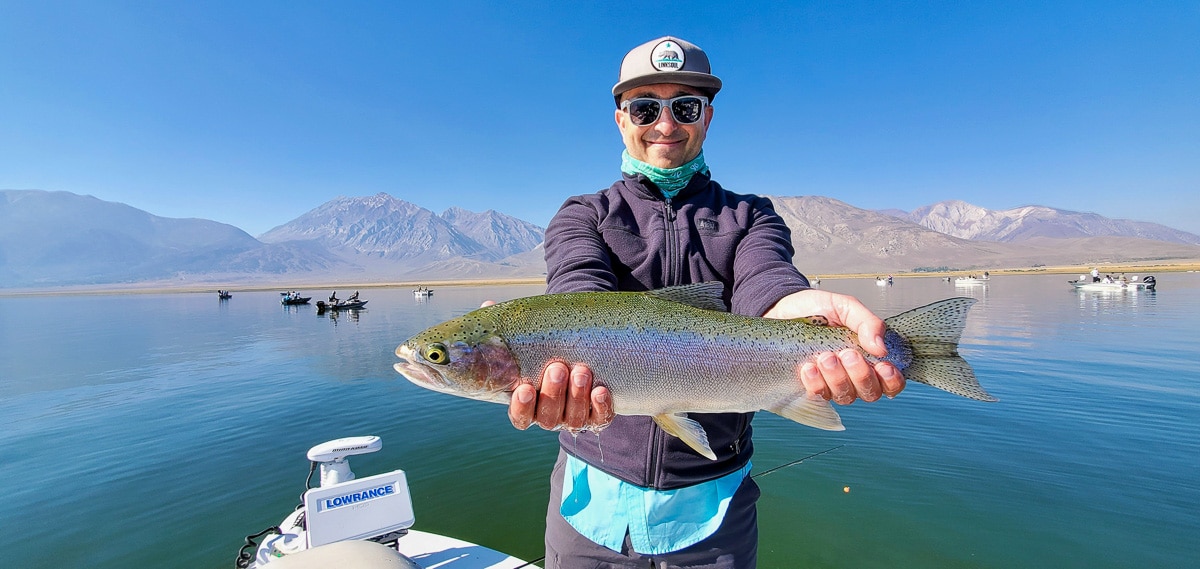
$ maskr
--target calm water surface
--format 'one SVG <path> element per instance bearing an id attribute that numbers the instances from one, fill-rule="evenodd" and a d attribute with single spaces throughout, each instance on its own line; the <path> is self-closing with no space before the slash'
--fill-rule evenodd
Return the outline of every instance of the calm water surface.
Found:
<path id="1" fill-rule="evenodd" d="M 355 315 L 318 316 L 313 307 L 281 308 L 276 292 L 240 293 L 222 303 L 212 293 L 0 298 L 0 477 L 7 486 L 0 513 L 0 565 L 7 567 L 230 567 L 244 536 L 276 524 L 298 503 L 308 470 L 306 449 L 327 439 L 370 433 L 383 436 L 384 450 L 351 461 L 360 476 L 404 467 L 412 486 L 419 529 L 452 535 L 531 559 L 541 556 L 547 476 L 556 451 L 552 433 L 512 430 L 501 406 L 440 395 L 411 385 L 392 370 L 395 346 L 414 332 L 492 300 L 539 294 L 542 287 L 442 287 L 427 301 L 414 299 L 408 289 L 363 289 L 369 308 Z M 915 383 L 897 399 L 841 408 L 847 432 L 825 433 L 763 413 L 756 420 L 757 472 L 824 450 L 837 449 L 760 478 L 761 567 L 1183 567 L 1200 560 L 1200 386 L 1200 274 L 1160 274 L 1156 293 L 1077 293 L 1059 275 L 996 277 L 985 286 L 961 287 L 935 279 L 900 279 L 891 287 L 877 287 L 872 279 L 824 280 L 822 288 L 856 295 L 883 316 L 957 294 L 976 298 L 961 350 L 999 404 L 972 402 Z"/>

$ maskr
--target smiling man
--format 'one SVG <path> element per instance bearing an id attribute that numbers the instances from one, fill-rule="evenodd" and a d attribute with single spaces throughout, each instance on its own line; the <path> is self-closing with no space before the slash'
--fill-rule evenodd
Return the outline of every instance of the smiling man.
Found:
<path id="1" fill-rule="evenodd" d="M 714 114 L 712 101 L 722 87 L 702 49 L 684 40 L 667 36 L 636 47 L 625 56 L 613 93 L 617 107 L 614 117 L 625 146 L 621 163 L 622 178 L 603 192 L 569 198 L 546 228 L 547 292 L 640 291 L 715 280 L 724 284 L 724 300 L 733 313 L 789 319 L 817 315 L 856 331 L 866 352 L 883 357 L 883 322 L 852 297 L 814 290 L 793 264 L 790 232 L 767 198 L 729 192 L 713 181 L 701 149 Z M 751 413 L 690 414 L 704 429 L 717 459 L 705 458 L 657 426 L 650 417 L 616 415 L 602 377 L 594 378 L 586 365 L 548 364 L 537 388 L 528 383 L 515 389 L 508 412 L 514 426 L 572 430 L 604 426 L 599 435 L 562 433 L 558 460 L 553 471 L 547 518 L 545 566 L 549 569 L 618 568 L 752 568 L 756 565 L 758 488 L 748 475 L 753 451 Z M 856 350 L 823 353 L 797 369 L 797 380 L 810 393 L 844 404 L 896 394 L 904 388 L 904 379 L 890 363 L 869 364 Z"/>

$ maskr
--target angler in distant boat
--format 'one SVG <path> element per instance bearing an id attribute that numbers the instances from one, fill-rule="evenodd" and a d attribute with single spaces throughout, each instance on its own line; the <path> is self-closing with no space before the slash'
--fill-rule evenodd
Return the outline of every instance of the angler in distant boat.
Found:
<path id="1" fill-rule="evenodd" d="M 342 310 L 357 310 L 365 307 L 368 301 L 359 299 L 359 294 L 356 290 L 347 300 L 341 300 L 337 298 L 336 291 L 333 291 L 329 298 L 329 302 L 319 301 L 317 303 L 318 314 L 322 314 L 327 310 L 337 311 Z"/>

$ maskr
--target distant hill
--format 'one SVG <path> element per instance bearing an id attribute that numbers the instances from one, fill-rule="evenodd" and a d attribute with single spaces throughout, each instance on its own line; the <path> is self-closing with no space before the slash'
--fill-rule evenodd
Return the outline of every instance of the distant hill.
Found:
<path id="1" fill-rule="evenodd" d="M 1034 231 L 1011 230 L 1003 233 L 1015 237 L 1007 241 L 975 239 L 956 236 L 948 231 L 938 231 L 894 214 L 864 210 L 831 198 L 817 196 L 787 197 L 771 196 L 776 209 L 792 230 L 797 266 L 809 274 L 892 272 L 903 272 L 926 268 L 946 268 L 963 270 L 1044 265 L 1097 264 L 1125 262 L 1155 262 L 1173 259 L 1200 260 L 1200 247 L 1187 242 L 1154 240 L 1140 236 L 1148 234 L 1144 227 L 1127 226 L 1127 235 L 1099 233 L 1080 236 L 1080 229 L 1073 233 L 1062 230 L 1063 237 L 1056 238 L 1040 235 Z M 974 226 L 964 216 L 956 233 L 970 234 Z M 959 211 L 984 210 L 959 201 Z M 1119 224 L 1105 225 L 1096 220 L 1089 227 L 1123 227 Z M 1157 226 L 1185 237 L 1192 234 Z M 1010 228 L 1020 227 L 1019 221 L 1014 221 Z M 1051 224 L 1040 225 L 1047 232 Z M 1060 219 L 1070 219 L 1068 211 Z M 995 229 L 982 233 L 993 235 Z M 1032 230 L 1034 224 L 1024 226 Z"/>
<path id="2" fill-rule="evenodd" d="M 299 271 L 326 270 L 337 266 L 337 259 L 320 251 L 307 250 L 296 245 L 267 246 L 236 227 L 208 220 L 164 218 L 121 204 L 66 192 L 0 190 L 0 287 L 54 286 L 77 284 L 103 284 L 178 279 L 185 275 L 218 273 L 243 275 L 266 274 L 275 275 Z"/>
<path id="3" fill-rule="evenodd" d="M 321 205 L 302 216 L 255 239 L 236 227 L 208 220 L 162 218 L 123 204 L 71 193 L 33 190 L 0 190 L 0 288 L 136 283 L 177 284 L 279 282 L 302 280 L 380 280 L 404 278 L 484 278 L 540 276 L 545 271 L 540 248 L 544 230 L 533 224 L 493 211 L 478 213 L 454 207 L 440 215 L 386 194 L 355 198 L 338 198 Z"/>
<path id="4" fill-rule="evenodd" d="M 907 214 L 892 209 L 887 212 L 932 230 L 964 239 L 1001 242 L 1019 242 L 1038 237 L 1056 238 L 1103 237 L 1132 237 L 1165 242 L 1200 245 L 1200 236 L 1153 223 L 1109 218 L 1092 213 L 1084 213 L 1039 206 L 1026 206 L 1004 210 L 990 210 L 957 200 L 950 200 L 922 207 Z"/>
<path id="5" fill-rule="evenodd" d="M 439 214 L 383 193 L 372 196 L 335 198 L 255 239 L 236 227 L 208 220 L 163 218 L 125 205 L 67 192 L 4 190 L 0 192 L 0 288 L 127 283 L 240 285 L 250 284 L 540 277 L 544 275 L 543 228 L 495 211 L 477 213 L 454 207 Z M 894 273 L 941 268 L 964 270 L 1029 266 L 1200 260 L 1200 237 L 1161 226 L 1035 206 L 996 213 L 961 202 L 944 202 L 909 213 L 867 211 L 825 196 L 778 196 L 771 199 L 792 231 L 798 268 L 810 275 L 845 273 Z"/>
<path id="6" fill-rule="evenodd" d="M 544 230 L 536 225 L 493 211 L 477 213 L 454 207 L 440 215 L 412 203 L 381 193 L 369 197 L 340 197 L 319 206 L 288 223 L 265 233 L 258 238 L 265 243 L 314 242 L 361 268 L 365 274 L 380 278 L 422 275 L 426 277 L 450 278 L 455 275 L 482 278 L 489 276 L 537 276 L 545 270 L 540 256 L 533 265 L 521 255 L 535 249 L 544 240 Z"/>

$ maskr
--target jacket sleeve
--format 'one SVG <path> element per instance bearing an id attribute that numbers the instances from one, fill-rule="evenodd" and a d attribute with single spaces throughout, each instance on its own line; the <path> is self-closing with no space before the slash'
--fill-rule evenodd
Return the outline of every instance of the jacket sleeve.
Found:
<path id="1" fill-rule="evenodd" d="M 547 293 L 603 291 L 617 291 L 617 279 L 612 269 L 611 256 L 599 230 L 600 215 L 597 209 L 579 196 L 566 201 L 548 225 L 545 235 L 545 258 L 547 266 Z"/>
<path id="2" fill-rule="evenodd" d="M 793 264 L 794 249 L 791 243 L 791 233 L 782 218 L 775 212 L 769 198 L 759 197 L 751 203 L 751 216 L 747 234 L 739 243 L 735 254 L 733 290 L 731 312 L 744 315 L 761 316 L 783 297 L 793 293 L 810 288 L 808 280 Z"/>

